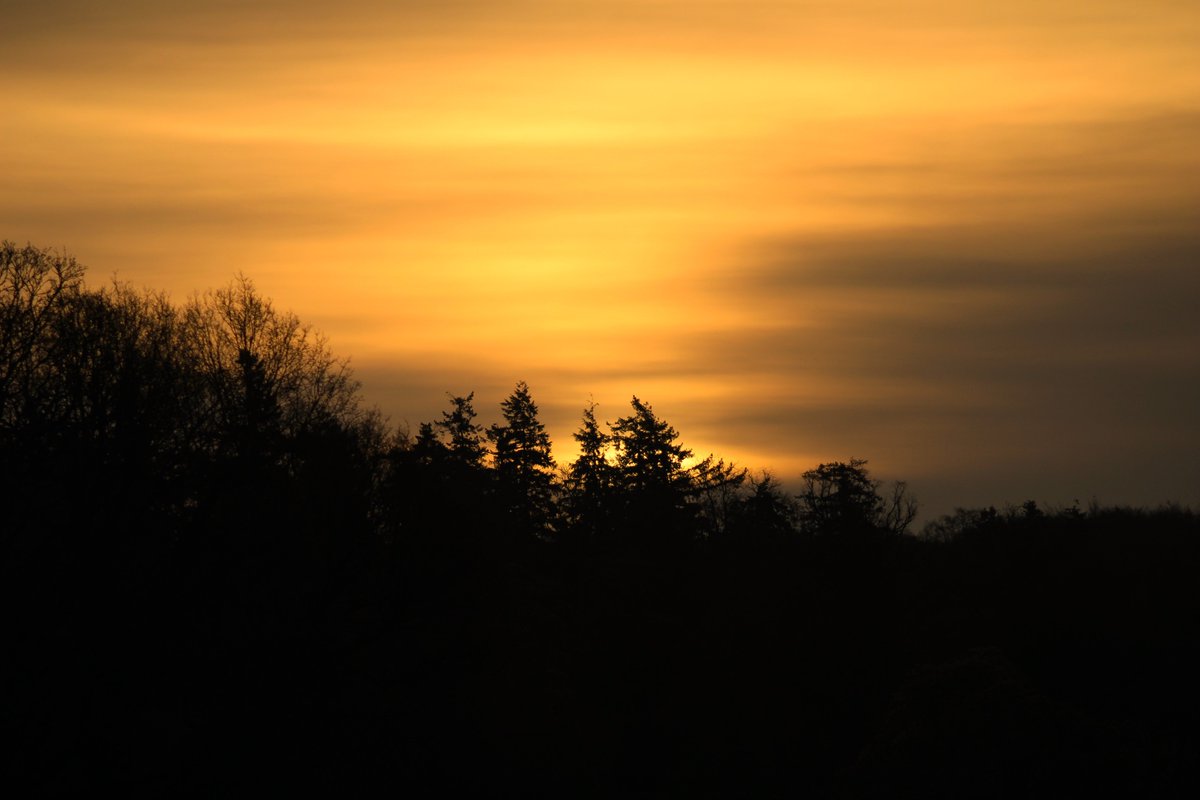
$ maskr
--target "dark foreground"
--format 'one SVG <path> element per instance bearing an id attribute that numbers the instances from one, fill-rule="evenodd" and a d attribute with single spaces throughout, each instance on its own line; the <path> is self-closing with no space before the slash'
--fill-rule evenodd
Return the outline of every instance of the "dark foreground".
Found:
<path id="1" fill-rule="evenodd" d="M 1200 740 L 1200 605 L 1194 585 L 1200 562 L 1198 521 L 1191 514 L 1096 511 L 1091 514 L 977 519 L 947 542 L 864 535 L 697 542 L 669 549 L 635 538 L 611 542 L 505 542 L 492 531 L 445 528 L 418 547 L 363 539 L 306 540 L 272 508 L 254 525 L 213 529 L 205 540 L 167 544 L 144 539 L 116 549 L 94 531 L 50 527 L 23 563 L 7 560 L 6 723 L 17 736 L 6 773 L 43 791 L 144 790 L 237 793 L 296 785 L 340 790 L 351 786 L 541 794 L 765 796 L 809 790 L 822 795 L 1044 796 L 1098 792 L 1166 796 L 1196 789 Z"/>

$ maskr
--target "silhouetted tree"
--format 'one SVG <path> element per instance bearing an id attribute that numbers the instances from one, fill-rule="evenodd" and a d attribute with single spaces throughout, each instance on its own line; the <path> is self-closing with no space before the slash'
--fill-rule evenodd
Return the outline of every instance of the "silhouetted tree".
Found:
<path id="1" fill-rule="evenodd" d="M 373 479 L 366 469 L 370 437 L 360 437 L 368 417 L 346 360 L 334 357 L 322 337 L 289 312 L 279 311 L 241 274 L 226 287 L 193 297 L 183 309 L 182 351 L 198 381 L 189 421 L 195 442 L 190 498 L 205 544 L 196 543 L 206 558 L 225 561 L 245 582 L 271 564 L 271 578 L 258 579 L 263 587 L 275 580 L 278 593 L 305 591 L 298 575 L 301 547 L 308 557 L 342 547 L 350 532 L 364 530 L 371 503 L 362 501 L 360 492 L 369 492 Z M 329 503 L 345 509 L 347 516 L 339 529 L 322 523 L 332 518 L 324 509 Z M 309 561 L 304 569 L 327 569 L 317 561 Z M 352 508 L 360 517 L 347 519 Z"/>
<path id="2" fill-rule="evenodd" d="M 592 402 L 583 412 L 581 428 L 572 435 L 581 448 L 578 457 L 567 468 L 565 477 L 568 511 L 574 523 L 593 535 L 598 531 L 604 511 L 610 499 L 613 485 L 614 471 L 606 456 L 611 439 L 601 428 L 595 416 L 596 403 Z"/>
<path id="3" fill-rule="evenodd" d="M 794 497 L 785 491 L 779 482 L 769 474 L 764 473 L 760 479 L 749 478 L 749 492 L 741 494 L 733 512 L 733 518 L 728 531 L 732 538 L 755 541 L 781 541 L 796 533 L 800 515 L 798 505 Z"/>
<path id="4" fill-rule="evenodd" d="M 441 420 L 421 425 L 411 450 L 401 454 L 400 462 L 405 465 L 399 482 L 393 482 L 393 503 L 399 507 L 407 529 L 404 536 L 412 542 L 419 542 L 443 564 L 443 568 L 462 571 L 468 561 L 491 558 L 501 538 L 494 535 L 499 518 L 493 471 L 488 468 L 483 426 L 475 422 L 476 414 L 472 392 L 465 396 L 448 395 L 451 409 L 443 412 Z"/>
<path id="5" fill-rule="evenodd" d="M 430 465 L 441 463 L 446 457 L 448 451 L 430 422 L 424 422 L 419 425 L 418 434 L 411 446 L 412 454 L 420 464 Z"/>
<path id="6" fill-rule="evenodd" d="M 0 243 L 0 429 L 10 429 L 28 422 L 29 415 L 39 415 L 52 398 L 46 396 L 51 380 L 48 370 L 52 370 L 58 339 L 53 332 L 68 299 L 81 293 L 84 268 L 74 258 L 31 246 L 20 247 L 6 240 Z"/>
<path id="7" fill-rule="evenodd" d="M 270 301 L 259 295 L 250 279 L 240 275 L 227 287 L 192 299 L 185 308 L 187 353 L 206 380 L 208 413 L 212 422 L 225 431 L 236 427 L 246 419 L 247 403 L 260 402 L 251 395 L 269 387 L 277 403 L 280 432 L 291 436 L 309 427 L 328 423 L 350 423 L 363 413 L 359 396 L 359 384 L 352 378 L 347 361 L 333 357 L 323 338 L 293 314 L 276 311 Z M 249 394 L 248 377 L 258 387 Z"/>
<path id="8" fill-rule="evenodd" d="M 865 468 L 866 460 L 852 459 L 848 462 L 825 463 L 803 474 L 804 487 L 799 496 L 801 525 L 807 531 L 817 533 L 879 531 L 902 534 L 916 516 L 917 508 L 915 500 L 907 494 L 906 486 L 900 482 L 894 483 L 887 499 L 879 494 L 880 482 L 873 479 Z"/>
<path id="9" fill-rule="evenodd" d="M 511 395 L 500 404 L 505 424 L 495 424 L 488 430 L 488 437 L 494 446 L 493 462 L 500 493 L 500 500 L 510 517 L 519 518 L 521 527 L 540 535 L 549 534 L 552 512 L 554 463 L 551 453 L 551 442 L 543 424 L 538 420 L 538 410 L 524 381 L 519 381 Z"/>
<path id="10" fill-rule="evenodd" d="M 83 268 L 70 258 L 29 247 L 18 249 L 6 243 L 0 250 L 0 330 L 0 471 L 13 477 L 1 482 L 47 512 L 29 522 L 45 527 L 57 518 L 73 536 L 81 533 L 80 519 L 126 531 L 165 523 L 172 509 L 180 512 L 183 468 L 190 443 L 185 422 L 194 408 L 195 386 L 189 379 L 192 370 L 181 355 L 179 315 L 162 296 L 136 292 L 120 283 L 96 292 L 82 287 Z M 26 523 L 11 514 L 7 524 L 18 529 Z M 93 544 L 112 541 L 93 536 Z M 73 487 L 64 494 L 63 481 Z M 37 501 L 44 491 L 48 502 Z"/>
<path id="11" fill-rule="evenodd" d="M 472 404 L 474 391 L 464 397 L 449 395 L 452 406 L 451 410 L 443 413 L 443 419 L 434 423 L 448 437 L 447 448 L 448 458 L 458 466 L 482 469 L 487 452 L 484 440 L 484 427 L 473 422 L 477 414 Z"/>
<path id="12" fill-rule="evenodd" d="M 64 406 L 56 415 L 62 433 L 72 440 L 80 468 L 93 473 L 87 485 L 97 487 L 112 480 L 95 505 L 154 507 L 163 512 L 162 503 L 176 504 L 182 501 L 179 484 L 196 445 L 189 423 L 196 409 L 197 387 L 194 370 L 184 361 L 180 317 L 164 296 L 138 292 L 118 283 L 106 290 L 75 293 L 64 305 L 54 325 L 54 337 L 58 343 L 53 369 Z M 162 492 L 171 484 L 173 497 L 169 500 Z"/>
<path id="13" fill-rule="evenodd" d="M 644 403 L 634 396 L 631 402 L 633 414 L 619 418 L 611 426 L 611 439 L 615 450 L 617 475 L 622 490 L 635 493 L 648 492 L 680 492 L 687 488 L 688 479 L 683 468 L 683 463 L 693 452 L 678 443 L 679 434 L 671 425 L 657 417 L 649 404 Z"/>
<path id="14" fill-rule="evenodd" d="M 710 455 L 687 470 L 690 480 L 689 496 L 698 507 L 700 512 L 699 518 L 704 529 L 704 534 L 710 536 L 720 536 L 731 526 L 743 500 L 741 490 L 749 471 Z"/>
<path id="15" fill-rule="evenodd" d="M 233 436 L 238 457 L 247 460 L 270 459 L 278 444 L 276 440 L 280 434 L 280 411 L 278 397 L 272 380 L 266 375 L 261 358 L 248 350 L 241 349 L 237 361 L 241 374 L 241 390 L 242 396 L 231 417 Z"/>
<path id="16" fill-rule="evenodd" d="M 633 413 L 610 424 L 611 440 L 615 454 L 614 472 L 616 493 L 615 500 L 620 504 L 621 524 L 626 531 L 638 528 L 651 532 L 664 541 L 676 541 L 679 537 L 690 535 L 696 509 L 688 504 L 694 485 L 693 477 L 682 465 L 693 452 L 678 443 L 679 434 L 671 425 L 657 417 L 650 406 L 634 396 L 631 401 Z"/>

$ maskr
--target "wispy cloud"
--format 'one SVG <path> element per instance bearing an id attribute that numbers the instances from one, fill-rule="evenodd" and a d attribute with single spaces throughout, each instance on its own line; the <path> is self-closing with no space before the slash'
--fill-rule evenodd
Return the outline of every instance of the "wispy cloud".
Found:
<path id="1" fill-rule="evenodd" d="M 821 458 L 865 456 L 886 472 L 942 487 L 971 485 L 1056 499 L 1087 490 L 1134 502 L 1197 497 L 1197 324 L 1190 308 L 1199 272 L 1200 13 L 1193 2 L 960 3 L 520 0 L 516 2 L 74 2 L 3 4 L 0 59 L 11 109 L 0 132 L 0 227 L 5 237 L 68 248 L 96 271 L 186 296 L 245 270 L 279 303 L 324 326 L 335 349 L 354 356 L 369 395 L 397 419 L 433 416 L 448 392 L 478 388 L 481 407 L 499 401 L 519 377 L 530 381 L 563 449 L 589 393 L 615 418 L 635 392 L 653 402 L 694 445 L 793 473 Z"/>

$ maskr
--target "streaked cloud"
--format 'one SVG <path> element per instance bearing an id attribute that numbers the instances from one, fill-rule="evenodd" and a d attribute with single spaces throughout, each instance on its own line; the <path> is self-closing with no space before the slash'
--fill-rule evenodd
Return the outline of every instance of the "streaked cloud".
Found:
<path id="1" fill-rule="evenodd" d="M 1066 501 L 1090 490 L 1113 502 L 1200 501 L 1200 431 L 1187 410 L 1196 405 L 1200 334 L 1188 304 L 1197 294 L 1200 205 L 1200 11 L 1193 2 L 956 3 L 515 0 L 511 2 L 81 2 L 1 3 L 0 64 L 11 109 L 0 130 L 0 234 L 73 251 L 99 281 L 112 274 L 183 297 L 246 270 L 275 301 L 325 328 L 336 350 L 353 356 L 370 397 L 395 418 L 431 419 L 449 392 L 477 391 L 482 409 L 496 404 L 518 378 L 529 380 L 565 455 L 571 430 L 590 393 L 612 419 L 636 391 L 682 430 L 690 444 L 792 474 L 822 459 L 865 456 L 885 474 L 908 478 L 941 511 L 954 502 Z"/>

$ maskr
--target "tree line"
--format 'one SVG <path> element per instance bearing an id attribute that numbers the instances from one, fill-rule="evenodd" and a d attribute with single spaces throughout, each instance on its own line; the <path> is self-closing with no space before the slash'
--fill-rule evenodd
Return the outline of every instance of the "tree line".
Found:
<path id="1" fill-rule="evenodd" d="M 572 463 L 558 466 L 529 386 L 518 382 L 490 426 L 479 423 L 473 394 L 451 395 L 442 418 L 395 430 L 365 404 L 349 367 L 316 332 L 260 295 L 247 277 L 180 303 L 119 283 L 93 290 L 72 256 L 5 242 L 0 249 L 0 565 L 8 635 L 6 773 L 46 794 L 110 788 L 241 794 L 293 783 L 345 791 L 357 785 L 583 795 L 773 794 L 803 789 L 826 795 L 1032 796 L 1116 789 L 1166 795 L 1194 788 L 1200 741 L 1200 605 L 1190 587 L 1200 560 L 1200 522 L 1187 508 L 962 509 L 911 534 L 917 506 L 904 485 L 877 482 L 860 459 L 816 465 L 793 488 L 713 456 L 696 459 L 675 429 L 638 396 L 612 423 L 583 408 Z"/>
<path id="2" fill-rule="evenodd" d="M 191 524 L 252 485 L 257 489 L 291 481 L 309 490 L 326 479 L 346 486 L 349 475 L 360 479 L 356 500 L 390 536 L 416 524 L 443 487 L 482 505 L 501 528 L 548 540 L 583 532 L 595 536 L 641 526 L 684 537 L 859 528 L 904 533 L 917 509 L 901 483 L 885 499 L 861 460 L 821 465 L 805 474 L 803 492 L 789 496 L 770 475 L 755 479 L 746 471 L 711 455 L 685 467 L 693 452 L 680 444 L 678 432 L 635 395 L 629 414 L 604 427 L 592 406 L 583 410 L 577 459 L 559 471 L 529 386 L 521 381 L 499 407 L 504 421 L 486 428 L 475 421 L 474 394 L 452 397 L 440 420 L 421 423 L 417 432 L 389 431 L 377 412 L 366 409 L 346 361 L 332 356 L 322 338 L 292 314 L 278 311 L 245 276 L 175 307 L 164 296 L 118 283 L 94 291 L 84 286 L 84 270 L 72 257 L 5 242 L 3 249 L 3 352 L 0 356 L 0 426 L 6 466 L 14 476 L 49 475 L 53 463 L 88 472 L 94 491 L 83 504 L 91 516 L 100 504 L 129 509 L 128 497 L 138 496 L 139 514 L 155 514 L 155 526 Z M 349 460 L 335 469 L 321 464 L 337 458 Z"/>

